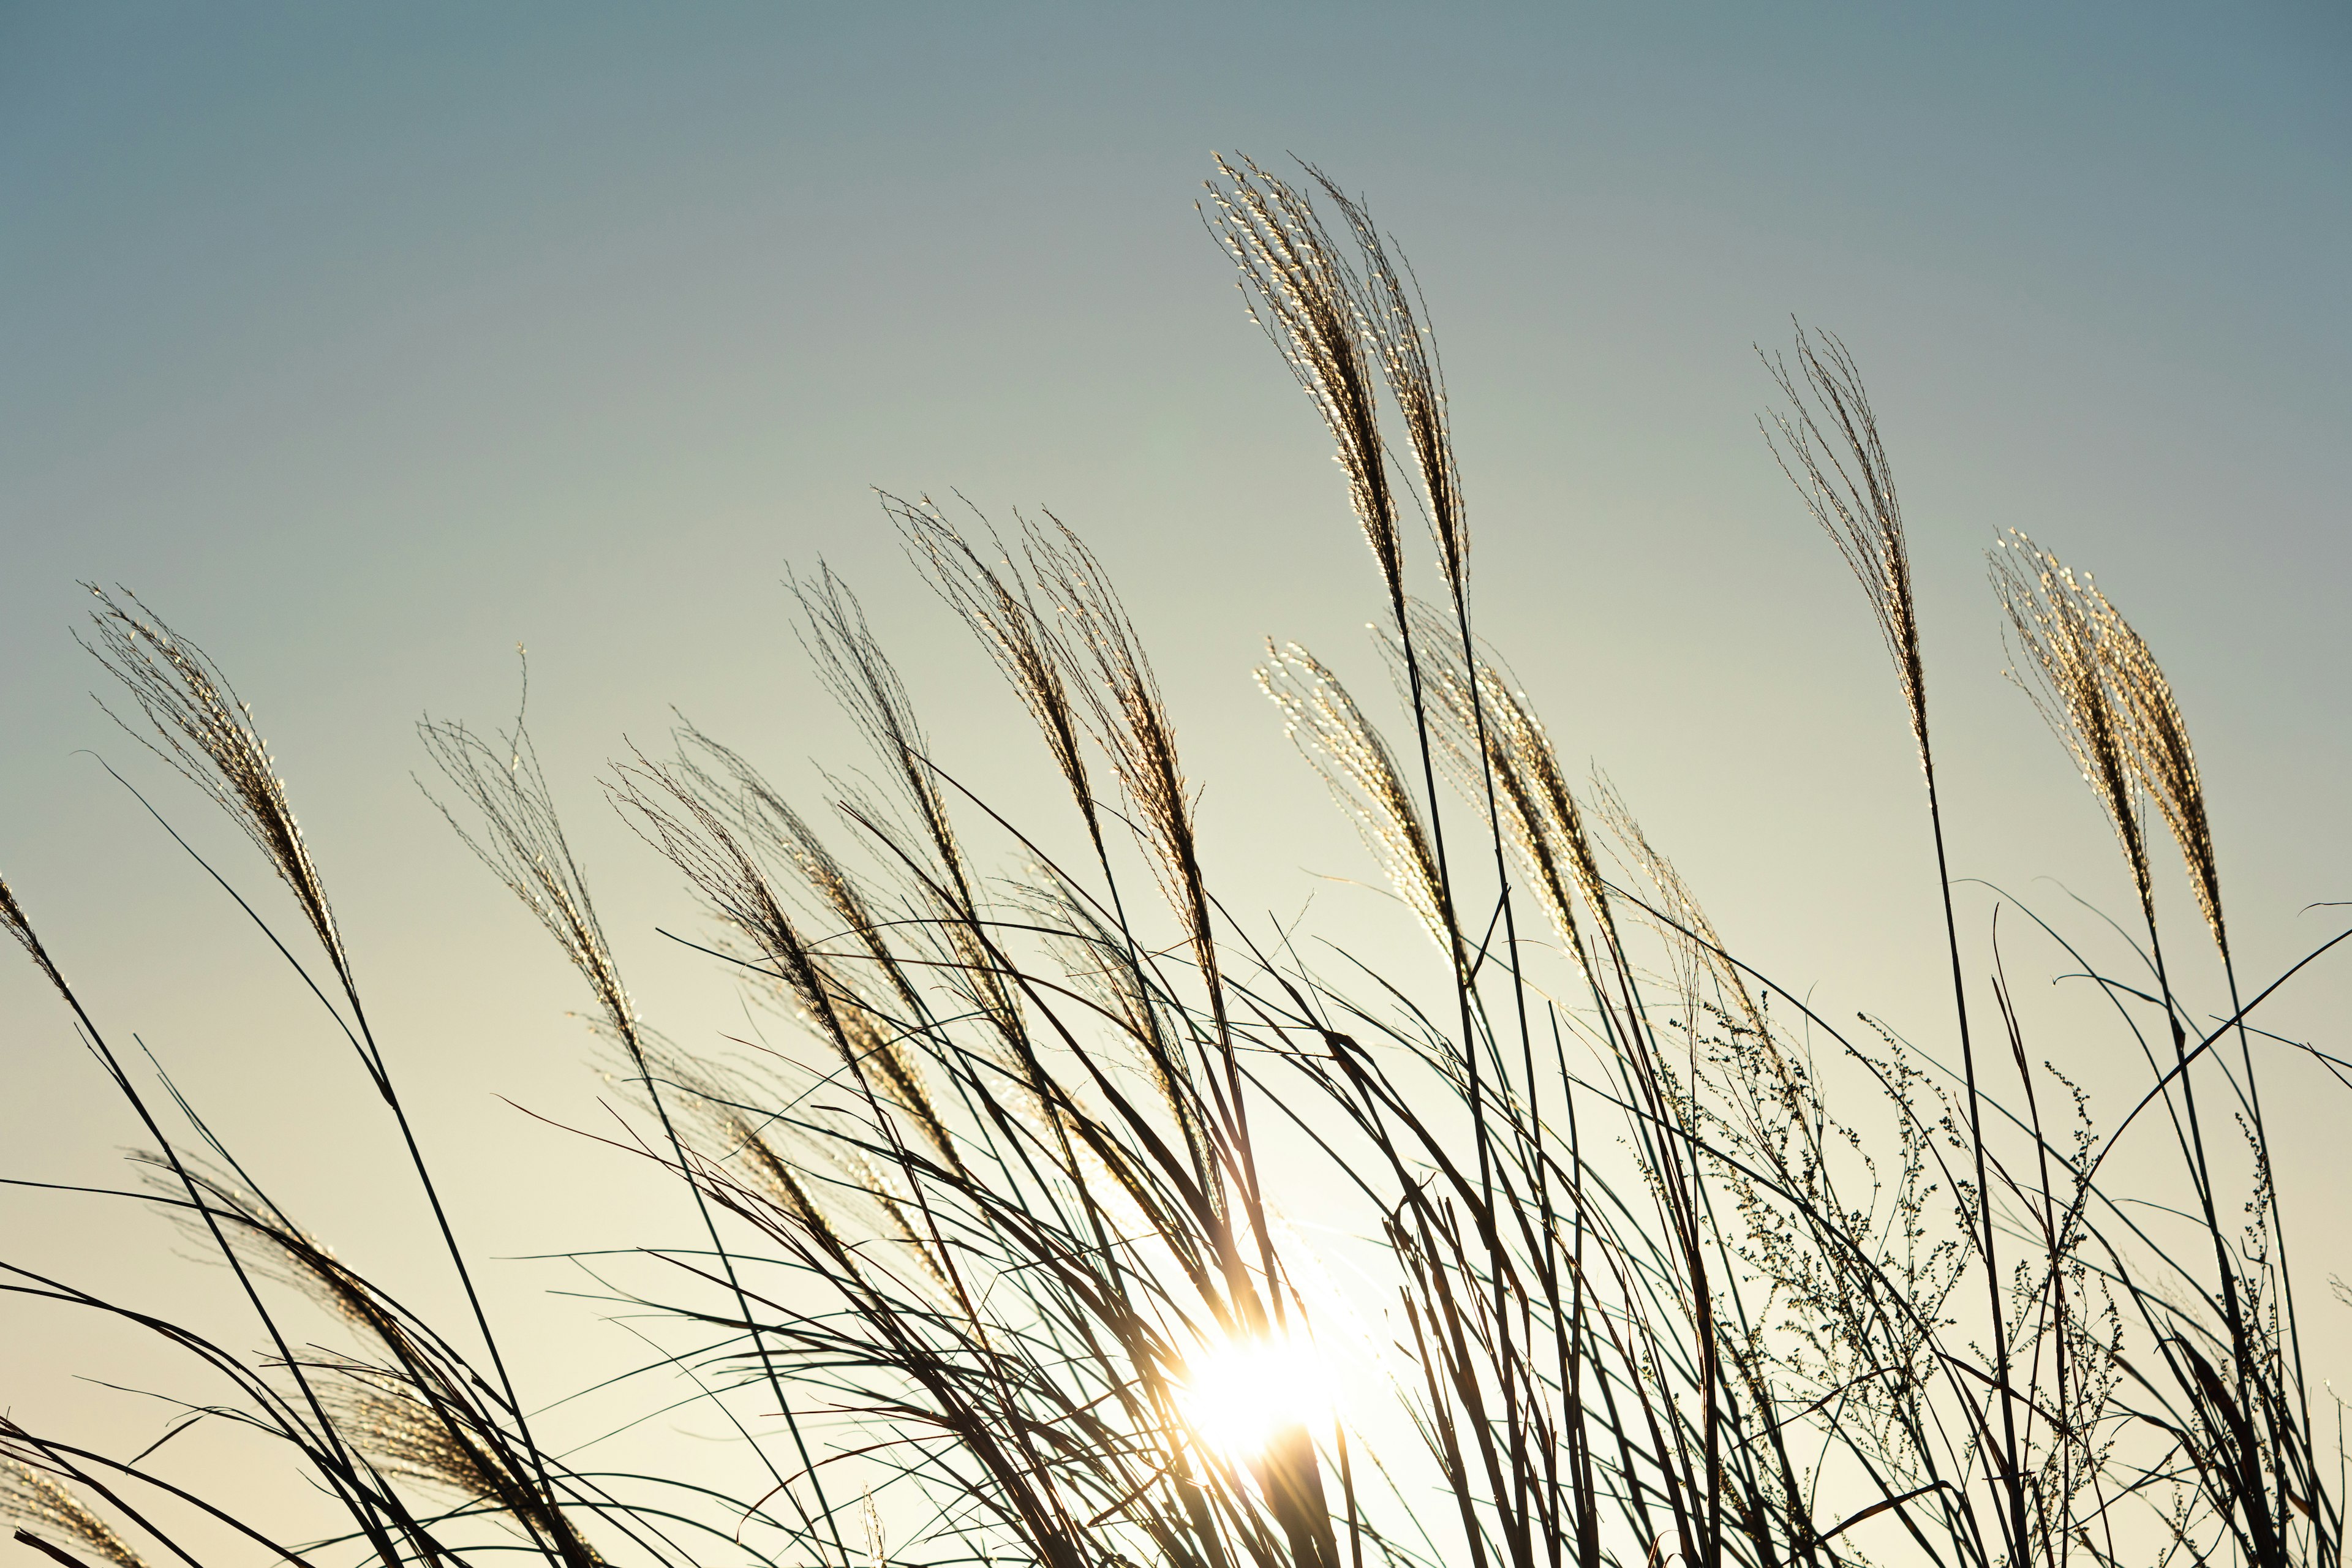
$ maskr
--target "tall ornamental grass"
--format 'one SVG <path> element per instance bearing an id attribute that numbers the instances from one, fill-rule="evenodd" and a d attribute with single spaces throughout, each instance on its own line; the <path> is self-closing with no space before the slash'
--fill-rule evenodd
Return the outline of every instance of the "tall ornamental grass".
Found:
<path id="1" fill-rule="evenodd" d="M 1377 969 L 1226 906 L 1195 827 L 1195 786 L 1135 624 L 1090 545 L 1049 514 L 997 531 L 921 500 L 884 499 L 916 570 L 993 659 L 1029 717 L 1072 821 L 1053 826 L 972 796 L 932 744 L 853 592 L 828 571 L 790 584 L 815 668 L 871 747 L 867 766 L 795 805 L 731 744 L 691 728 L 611 769 L 603 794 L 708 909 L 713 969 L 794 1023 L 799 1049 L 750 1060 L 664 1037 L 639 1013 L 528 733 L 425 723 L 440 808 L 577 973 L 631 1113 L 615 1161 L 677 1188 L 678 1234 L 646 1239 L 667 1264 L 629 1306 L 663 1311 L 690 1347 L 657 1363 L 669 1394 L 731 1430 L 762 1481 L 596 1471 L 557 1450 L 530 1419 L 562 1391 L 519 1387 L 404 1108 L 399 1041 L 382 1041 L 287 784 L 228 676 L 133 596 L 98 590 L 86 645 L 128 692 L 118 716 L 241 827 L 294 908 L 244 909 L 310 986 L 407 1157 L 396 1178 L 432 1217 L 464 1310 L 436 1321 L 312 1236 L 170 1085 L 121 1049 L 13 889 L 0 913 L 145 1130 L 127 1194 L 163 1211 L 230 1271 L 252 1321 L 234 1343 L 22 1267 L 0 1266 L 5 1288 L 151 1331 L 189 1363 L 184 1445 L 228 1422 L 268 1437 L 348 1523 L 332 1540 L 297 1539 L 246 1500 L 188 1490 L 163 1455 L 90 1451 L 48 1412 L 0 1420 L 0 1499 L 24 1550 L 68 1563 L 461 1564 L 521 1552 L 552 1565 L 1045 1563 L 1052 1568 L 1662 1567 L 2341 1562 L 2343 1489 L 2331 1398 L 2312 1386 L 2262 1090 L 2289 1045 L 2258 1027 L 2262 1004 L 2343 937 L 2283 965 L 2233 948 L 2201 777 L 2182 712 L 2148 645 L 2095 584 L 2022 534 L 2000 542 L 1989 574 L 2018 679 L 2105 810 L 2125 864 L 2136 967 L 2103 975 L 2109 1037 L 2032 1040 L 1997 957 L 1956 910 L 1918 613 L 1890 448 L 1846 345 L 1806 330 L 1767 359 L 1769 447 L 1861 588 L 1917 757 L 1950 966 L 1949 1012 L 1916 1040 L 1814 1011 L 1804 987 L 1751 969 L 1606 778 L 1576 776 L 1475 611 L 1472 541 L 1440 362 L 1413 273 L 1363 205 L 1311 167 L 1296 181 L 1222 159 L 1202 211 L 1260 326 L 1327 428 L 1377 576 L 1378 701 L 1305 647 L 1269 643 L 1259 684 L 1393 887 L 1419 970 Z M 2170 846 L 2202 921 L 2159 926 Z M 1353 1215 L 1343 1234 L 1311 1240 L 1285 1191 Z M 2141 1173 L 2122 1194 L 2110 1157 L 2128 1145 Z M 2218 974 L 2226 997 L 2186 994 L 2189 971 Z M 2150 1149 L 2170 1164 L 2170 1192 L 2145 1187 Z"/>

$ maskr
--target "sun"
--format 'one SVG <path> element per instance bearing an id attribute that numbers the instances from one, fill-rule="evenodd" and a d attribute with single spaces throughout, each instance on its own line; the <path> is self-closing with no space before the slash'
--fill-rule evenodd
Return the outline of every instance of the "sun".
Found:
<path id="1" fill-rule="evenodd" d="M 1177 1399 L 1186 1425 L 1207 1446 L 1230 1460 L 1245 1461 L 1260 1457 L 1281 1433 L 1300 1428 L 1315 1430 L 1333 1419 L 1335 1392 L 1326 1368 L 1309 1342 L 1279 1334 L 1223 1341 L 1204 1347 L 1186 1363 L 1177 1384 Z"/>

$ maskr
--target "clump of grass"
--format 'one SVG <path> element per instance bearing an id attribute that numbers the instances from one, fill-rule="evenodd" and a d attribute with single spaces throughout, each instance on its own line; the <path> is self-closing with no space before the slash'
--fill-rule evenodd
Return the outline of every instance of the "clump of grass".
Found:
<path id="1" fill-rule="evenodd" d="M 33 1427 L 0 1425 L 0 1504 L 34 1550 L 132 1568 L 144 1544 L 194 1565 L 193 1527 L 278 1562 L 455 1564 L 520 1549 L 557 1565 L 1033 1562 L 1061 1568 L 1838 1564 L 1891 1552 L 1952 1564 L 2340 1562 L 2342 1489 L 2322 1471 L 2246 1016 L 2315 952 L 2241 1003 L 2202 784 L 2178 702 L 2147 646 L 2097 589 L 2019 535 L 1994 560 L 2021 674 L 2122 843 L 2153 986 L 2100 977 L 2150 1071 L 2110 1126 L 2081 1069 L 2037 1060 L 1999 947 L 1964 941 L 1946 856 L 1912 568 L 1885 437 L 1845 344 L 1805 331 L 1767 365 L 1786 405 L 1765 426 L 1780 464 L 1865 591 L 1922 766 L 1954 987 L 1948 1025 L 1843 1027 L 1744 961 L 1608 779 L 1572 780 L 1529 692 L 1474 624 L 1464 488 L 1419 285 L 1364 205 L 1312 168 L 1297 186 L 1243 159 L 1219 163 L 1209 214 L 1251 304 L 1332 438 L 1387 616 L 1376 635 L 1411 740 L 1393 747 L 1338 670 L 1296 645 L 1271 644 L 1260 681 L 1439 954 L 1427 973 L 1370 969 L 1233 916 L 1219 898 L 1172 719 L 1131 615 L 1093 549 L 1050 513 L 1003 536 L 921 500 L 883 499 L 917 568 L 1004 674 L 1077 818 L 1081 862 L 1056 858 L 1050 831 L 971 798 L 938 754 L 853 592 L 828 570 L 792 583 L 808 654 L 875 753 L 873 773 L 797 806 L 737 748 L 686 725 L 663 755 L 634 749 L 604 783 L 608 801 L 704 902 L 720 973 L 792 1024 L 804 1047 L 751 1064 L 665 1037 L 638 1011 L 525 728 L 422 727 L 452 825 L 580 975 L 644 1129 L 625 1151 L 680 1189 L 698 1235 L 651 1291 L 614 1291 L 688 1339 L 651 1365 L 734 1432 L 761 1480 L 741 1496 L 706 1475 L 589 1473 L 534 1436 L 376 1043 L 324 884 L 253 716 L 212 662 L 127 597 L 100 596 L 94 650 L 133 692 L 162 753 L 237 822 L 291 893 L 332 972 L 317 991 L 400 1130 L 467 1296 L 469 1323 L 445 1332 L 299 1226 L 164 1080 L 176 1133 L 109 1047 L 5 881 L 0 919 L 55 987 L 151 1139 L 136 1190 L 228 1264 L 271 1349 L 247 1357 L 140 1310 L 10 1265 L 5 1286 L 146 1328 L 228 1385 L 221 1412 L 275 1439 L 351 1520 L 335 1541 L 294 1543 L 174 1483 L 147 1455 L 119 1461 Z M 2175 838 L 2231 993 L 2219 1027 L 2181 997 L 2163 952 L 2143 801 Z M 2161 1106 L 2190 1199 L 2157 1221 L 2105 1180 L 2107 1155 Z M 2217 1094 L 2246 1128 L 2238 1176 L 2207 1135 Z M 1436 584 L 1424 599 L 1402 516 L 1427 519 Z M 1347 1239 L 1310 1246 L 1297 1194 Z"/>

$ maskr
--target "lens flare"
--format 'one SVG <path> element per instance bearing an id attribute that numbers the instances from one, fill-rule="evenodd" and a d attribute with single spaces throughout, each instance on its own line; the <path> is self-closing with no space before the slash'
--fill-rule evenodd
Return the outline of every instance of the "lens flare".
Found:
<path id="1" fill-rule="evenodd" d="M 1188 1362 L 1178 1387 L 1178 1399 L 1186 1424 L 1203 1443 L 1229 1459 L 1244 1461 L 1260 1457 L 1281 1433 L 1297 1428 L 1315 1429 L 1331 1421 L 1336 1399 L 1328 1372 L 1309 1343 L 1280 1335 L 1223 1342 L 1205 1347 Z"/>

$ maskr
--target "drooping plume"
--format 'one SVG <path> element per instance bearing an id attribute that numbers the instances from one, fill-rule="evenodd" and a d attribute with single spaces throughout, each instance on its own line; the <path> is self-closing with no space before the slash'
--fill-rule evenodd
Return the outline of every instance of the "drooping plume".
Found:
<path id="1" fill-rule="evenodd" d="M 2154 921 L 2152 883 L 2139 808 L 2141 795 L 2130 752 L 2130 717 L 2119 708 L 2108 669 L 2110 633 L 2105 604 L 2055 557 L 2013 530 L 1990 556 L 1990 578 L 2011 624 L 2016 653 L 2010 672 L 2071 755 L 2117 834 L 2143 911 Z"/>
<path id="2" fill-rule="evenodd" d="M 1774 456 L 1864 590 L 1895 669 L 1924 766 L 1928 750 L 1923 670 L 1907 544 L 1891 468 L 1859 372 L 1841 339 L 1825 332 L 1816 338 L 1800 327 L 1795 342 L 1796 373 L 1777 354 L 1766 357 L 1766 365 L 1787 399 L 1788 408 L 1774 415 L 1765 432 Z"/>
<path id="3" fill-rule="evenodd" d="M 1268 640 L 1266 662 L 1255 672 L 1260 687 L 1284 713 L 1287 733 L 1318 773 L 1382 866 L 1395 889 L 1443 947 L 1446 946 L 1440 876 L 1421 808 L 1410 793 L 1388 745 L 1332 672 L 1296 642 L 1277 647 Z"/>
<path id="4" fill-rule="evenodd" d="M 100 606 L 92 613 L 95 641 L 82 644 L 129 689 L 163 744 L 123 726 L 211 797 L 249 837 L 293 894 L 340 977 L 351 980 L 347 956 L 320 875 L 250 707 L 239 699 L 226 676 L 203 650 L 174 633 L 126 590 L 120 600 L 94 585 L 85 584 Z"/>

